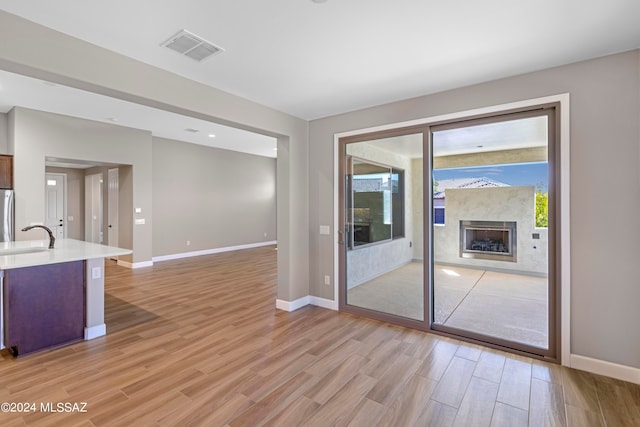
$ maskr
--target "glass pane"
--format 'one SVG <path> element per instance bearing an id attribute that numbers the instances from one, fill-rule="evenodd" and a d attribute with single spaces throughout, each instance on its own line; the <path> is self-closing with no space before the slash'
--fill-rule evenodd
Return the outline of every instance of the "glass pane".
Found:
<path id="1" fill-rule="evenodd" d="M 391 239 L 391 167 L 375 164 L 362 159 L 352 158 L 351 195 L 353 204 L 351 213 L 351 217 L 354 228 L 353 235 L 354 246 L 364 245 L 381 241 Z"/>
<path id="2" fill-rule="evenodd" d="M 347 305 L 416 320 L 424 321 L 424 304 L 423 231 L 422 203 L 423 199 L 422 134 L 348 144 L 346 149 L 347 175 L 345 179 L 345 229 L 348 235 L 345 246 L 346 284 L 345 300 Z"/>
<path id="3" fill-rule="evenodd" d="M 547 116 L 542 116 L 433 132 L 433 225 L 434 323 L 542 349 L 549 348 L 548 331 L 548 202 L 549 168 L 547 156 L 548 134 Z"/>
<path id="4" fill-rule="evenodd" d="M 404 171 L 393 167 L 391 176 L 392 184 L 391 192 L 392 200 L 391 204 L 393 211 L 392 218 L 404 218 L 404 205 L 405 207 L 404 198 Z M 404 237 L 404 221 L 395 220 L 392 224 L 393 228 L 392 232 L 394 240 L 396 238 Z"/>

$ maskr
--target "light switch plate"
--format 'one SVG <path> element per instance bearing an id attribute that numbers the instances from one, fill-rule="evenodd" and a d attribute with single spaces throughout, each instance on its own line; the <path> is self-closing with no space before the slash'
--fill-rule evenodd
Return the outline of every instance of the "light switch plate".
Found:
<path id="1" fill-rule="evenodd" d="M 145 219 L 143 218 L 139 219 L 135 219 L 135 224 L 138 225 L 144 225 L 145 223 Z"/>
<path id="2" fill-rule="evenodd" d="M 323 235 L 329 235 L 330 233 L 330 226 L 328 225 L 320 225 L 319 230 L 320 234 Z"/>

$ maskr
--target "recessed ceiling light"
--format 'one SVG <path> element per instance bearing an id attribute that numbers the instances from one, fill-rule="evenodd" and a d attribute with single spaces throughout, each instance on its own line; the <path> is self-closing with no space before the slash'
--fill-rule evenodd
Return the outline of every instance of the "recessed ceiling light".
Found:
<path id="1" fill-rule="evenodd" d="M 214 134 L 208 134 L 208 137 L 210 138 L 214 138 L 217 136 Z"/>

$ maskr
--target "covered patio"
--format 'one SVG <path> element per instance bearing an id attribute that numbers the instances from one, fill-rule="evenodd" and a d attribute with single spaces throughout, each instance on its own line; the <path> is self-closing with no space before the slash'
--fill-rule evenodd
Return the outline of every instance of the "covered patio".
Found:
<path id="1" fill-rule="evenodd" d="M 548 309 L 547 278 L 531 275 L 499 272 L 486 269 L 434 264 L 434 322 L 441 324 L 543 348 L 548 347 Z M 347 303 L 361 307 L 384 312 L 412 319 L 423 320 L 423 262 L 412 262 L 347 291 Z"/>

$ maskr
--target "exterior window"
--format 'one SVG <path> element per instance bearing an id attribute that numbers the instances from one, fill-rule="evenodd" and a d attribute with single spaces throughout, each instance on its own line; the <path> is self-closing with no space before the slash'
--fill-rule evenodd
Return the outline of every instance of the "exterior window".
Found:
<path id="1" fill-rule="evenodd" d="M 350 247 L 353 248 L 392 239 L 404 237 L 405 232 L 404 215 L 405 196 L 404 191 L 404 170 L 381 164 L 373 163 L 367 160 L 352 157 L 352 174 L 348 182 L 350 189 L 350 221 L 351 226 L 350 241 Z"/>
<path id="2" fill-rule="evenodd" d="M 433 223 L 439 225 L 444 225 L 445 223 L 445 208 L 443 207 L 434 207 L 434 216 Z"/>

